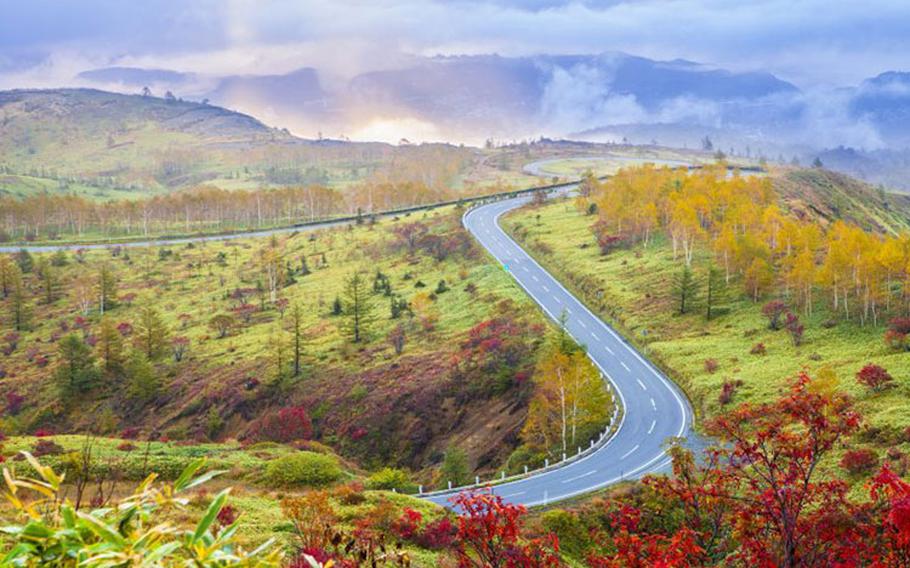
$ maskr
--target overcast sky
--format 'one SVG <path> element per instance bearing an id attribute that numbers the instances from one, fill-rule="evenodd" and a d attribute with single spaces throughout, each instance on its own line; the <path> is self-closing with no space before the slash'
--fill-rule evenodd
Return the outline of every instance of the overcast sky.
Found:
<path id="1" fill-rule="evenodd" d="M 736 70 L 767 70 L 802 87 L 850 85 L 886 70 L 910 70 L 910 0 L 641 0 L 637 1 L 487 0 L 141 0 L 0 0 L 0 87 L 66 85 L 79 70 L 114 65 L 150 67 L 215 74 L 284 72 L 307 65 L 340 75 L 401 64 L 409 54 L 499 53 L 505 55 L 621 51 L 658 59 L 683 58 Z"/>

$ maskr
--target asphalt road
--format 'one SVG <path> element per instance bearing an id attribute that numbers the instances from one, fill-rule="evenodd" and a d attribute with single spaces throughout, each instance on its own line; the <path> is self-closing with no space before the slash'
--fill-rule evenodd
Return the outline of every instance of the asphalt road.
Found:
<path id="1" fill-rule="evenodd" d="M 508 502 L 529 506 L 545 504 L 590 492 L 624 480 L 639 478 L 646 474 L 668 470 L 669 462 L 664 443 L 668 438 L 690 435 L 693 414 L 688 401 L 679 389 L 611 328 L 591 312 L 505 233 L 498 223 L 501 215 L 528 202 L 530 198 L 520 197 L 480 206 L 467 212 L 463 224 L 551 318 L 557 321 L 564 311 L 567 318 L 566 329 L 577 342 L 586 346 L 590 357 L 610 381 L 624 411 L 617 431 L 605 445 L 576 461 L 517 480 L 494 486 L 492 490 Z M 453 493 L 429 494 L 427 499 L 446 506 Z M 581 447 L 589 445 L 586 439 Z"/>

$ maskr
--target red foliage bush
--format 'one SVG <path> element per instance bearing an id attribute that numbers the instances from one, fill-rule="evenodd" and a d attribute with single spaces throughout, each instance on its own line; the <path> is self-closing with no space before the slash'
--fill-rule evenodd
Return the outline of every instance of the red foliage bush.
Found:
<path id="1" fill-rule="evenodd" d="M 238 511 L 230 505 L 226 505 L 218 512 L 216 519 L 219 525 L 223 528 L 232 525 L 236 521 L 239 516 Z"/>
<path id="2" fill-rule="evenodd" d="M 126 452 L 130 452 L 136 450 L 137 446 L 130 442 L 125 441 L 125 442 L 120 443 L 117 447 L 118 450 Z"/>
<path id="3" fill-rule="evenodd" d="M 52 436 L 54 432 L 50 429 L 46 428 L 39 428 L 34 432 L 34 436 L 41 438 L 41 437 Z"/>
<path id="4" fill-rule="evenodd" d="M 287 443 L 298 440 L 309 440 L 312 435 L 312 424 L 306 409 L 302 406 L 283 407 L 276 411 L 271 411 L 258 420 L 253 429 L 253 438 L 262 441 L 272 441 L 282 443 Z"/>
<path id="5" fill-rule="evenodd" d="M 741 381 L 734 381 L 726 380 L 722 385 L 722 389 L 718 399 L 721 405 L 726 405 L 733 401 L 732 400 L 738 387 L 741 383 Z"/>
<path id="6" fill-rule="evenodd" d="M 704 364 L 704 369 L 707 373 L 712 374 L 716 372 L 719 368 L 719 364 L 717 360 L 712 358 L 708 358 L 710 359 L 705 359 Z"/>
<path id="7" fill-rule="evenodd" d="M 133 440 L 137 439 L 140 433 L 140 429 L 137 427 L 128 427 L 121 431 L 119 437 L 126 440 Z"/>
<path id="8" fill-rule="evenodd" d="M 856 450 L 849 450 L 845 452 L 840 462 L 841 467 L 850 473 L 855 475 L 872 471 L 878 464 L 879 459 L 877 455 L 873 450 L 867 449 L 858 449 Z"/>
<path id="9" fill-rule="evenodd" d="M 805 329 L 803 324 L 800 322 L 799 317 L 791 312 L 787 312 L 786 317 L 785 326 L 791 337 L 791 340 L 794 346 L 799 346 L 802 342 Z"/>
<path id="10" fill-rule="evenodd" d="M 5 412 L 10 415 L 17 415 L 21 410 L 25 401 L 25 397 L 13 391 L 6 393 L 6 403 Z"/>
<path id="11" fill-rule="evenodd" d="M 869 363 L 862 368 L 856 375 L 857 381 L 861 384 L 873 390 L 881 390 L 887 386 L 893 381 L 893 377 L 882 367 L 875 364 Z"/>
<path id="12" fill-rule="evenodd" d="M 52 455 L 58 455 L 64 453 L 64 448 L 52 440 L 48 439 L 39 439 L 33 447 L 32 454 L 37 457 Z"/>
<path id="13" fill-rule="evenodd" d="M 765 344 L 762 342 L 758 342 L 751 348 L 750 353 L 754 355 L 758 355 L 762 356 L 766 354 L 767 350 Z"/>
<path id="14" fill-rule="evenodd" d="M 780 329 L 780 322 L 781 318 L 787 310 L 786 304 L 780 300 L 771 300 L 762 307 L 762 314 L 769 320 L 769 329 L 776 330 Z"/>
<path id="15" fill-rule="evenodd" d="M 433 550 L 439 550 L 446 549 L 452 546 L 457 532 L 457 527 L 450 521 L 448 517 L 443 517 L 435 521 L 428 523 L 418 537 L 416 542 L 422 547 Z"/>

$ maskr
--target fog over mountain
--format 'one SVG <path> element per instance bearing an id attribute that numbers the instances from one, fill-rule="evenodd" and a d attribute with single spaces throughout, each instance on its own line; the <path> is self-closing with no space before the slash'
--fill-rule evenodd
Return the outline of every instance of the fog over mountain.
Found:
<path id="1" fill-rule="evenodd" d="M 304 68 L 280 75 L 201 76 L 164 70 L 105 68 L 80 73 L 79 78 L 96 86 L 131 92 L 147 85 L 186 97 L 201 99 L 255 115 L 273 125 L 287 127 L 301 136 L 363 137 L 366 132 L 393 142 L 401 138 L 458 140 L 476 143 L 490 137 L 506 140 L 545 135 L 607 141 L 627 137 L 633 141 L 691 145 L 713 133 L 723 145 L 764 147 L 769 151 L 789 152 L 847 146 L 870 150 L 906 147 L 910 121 L 910 74 L 888 72 L 850 88 L 804 90 L 765 71 L 739 73 L 684 60 L 658 61 L 621 53 L 593 55 L 548 55 L 513 57 L 490 55 L 413 58 L 408 66 L 362 73 L 328 86 L 321 81 L 327 70 Z"/>

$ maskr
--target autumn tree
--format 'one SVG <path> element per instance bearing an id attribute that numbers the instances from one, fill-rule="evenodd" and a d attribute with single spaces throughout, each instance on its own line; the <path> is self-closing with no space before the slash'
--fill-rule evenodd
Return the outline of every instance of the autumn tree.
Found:
<path id="1" fill-rule="evenodd" d="M 79 334 L 72 333 L 64 337 L 58 344 L 59 363 L 54 371 L 54 378 L 61 396 L 65 400 L 85 392 L 94 387 L 98 377 L 98 373 L 95 367 L 95 362 L 90 348 Z"/>
<path id="2" fill-rule="evenodd" d="M 343 307 L 343 314 L 346 319 L 345 328 L 350 338 L 355 344 L 364 339 L 374 321 L 372 294 L 366 279 L 357 271 L 345 280 L 342 299 Z"/>
<path id="3" fill-rule="evenodd" d="M 146 306 L 140 309 L 138 319 L 136 323 L 136 346 L 146 357 L 150 361 L 154 361 L 165 355 L 168 349 L 169 331 L 160 313 L 154 307 Z"/>
<path id="4" fill-rule="evenodd" d="M 230 334 L 231 331 L 234 327 L 236 322 L 232 316 L 228 314 L 217 314 L 209 320 L 209 327 L 217 333 L 219 339 L 223 338 Z"/>
<path id="5" fill-rule="evenodd" d="M 7 298 L 9 295 L 12 287 L 13 271 L 15 265 L 8 255 L 0 254 L 0 293 L 2 293 L 3 298 Z"/>
<path id="6" fill-rule="evenodd" d="M 396 355 L 401 355 L 403 351 L 406 342 L 407 336 L 404 325 L 398 324 L 387 334 L 387 340 L 394 350 Z"/>
<path id="7" fill-rule="evenodd" d="M 535 374 L 535 394 L 529 406 L 529 414 L 522 432 L 523 439 L 532 446 L 548 452 L 557 447 L 561 453 L 567 453 L 580 444 L 588 442 L 588 438 L 607 422 L 609 408 L 605 388 L 599 372 L 581 348 L 565 352 L 555 344 L 548 347 L 538 364 Z"/>
<path id="8" fill-rule="evenodd" d="M 522 539 L 522 517 L 527 513 L 523 506 L 506 503 L 501 497 L 488 491 L 462 493 L 452 498 L 453 506 L 459 511 L 457 532 L 455 540 L 455 554 L 460 568 L 507 568 L 520 566 L 526 568 L 553 568 L 563 565 L 558 553 L 558 540 L 551 534 L 539 539 L 529 541 Z"/>
<path id="9" fill-rule="evenodd" d="M 57 298 L 59 290 L 59 284 L 57 270 L 43 255 L 36 263 L 36 272 L 41 282 L 41 286 L 46 304 L 52 304 Z"/>

